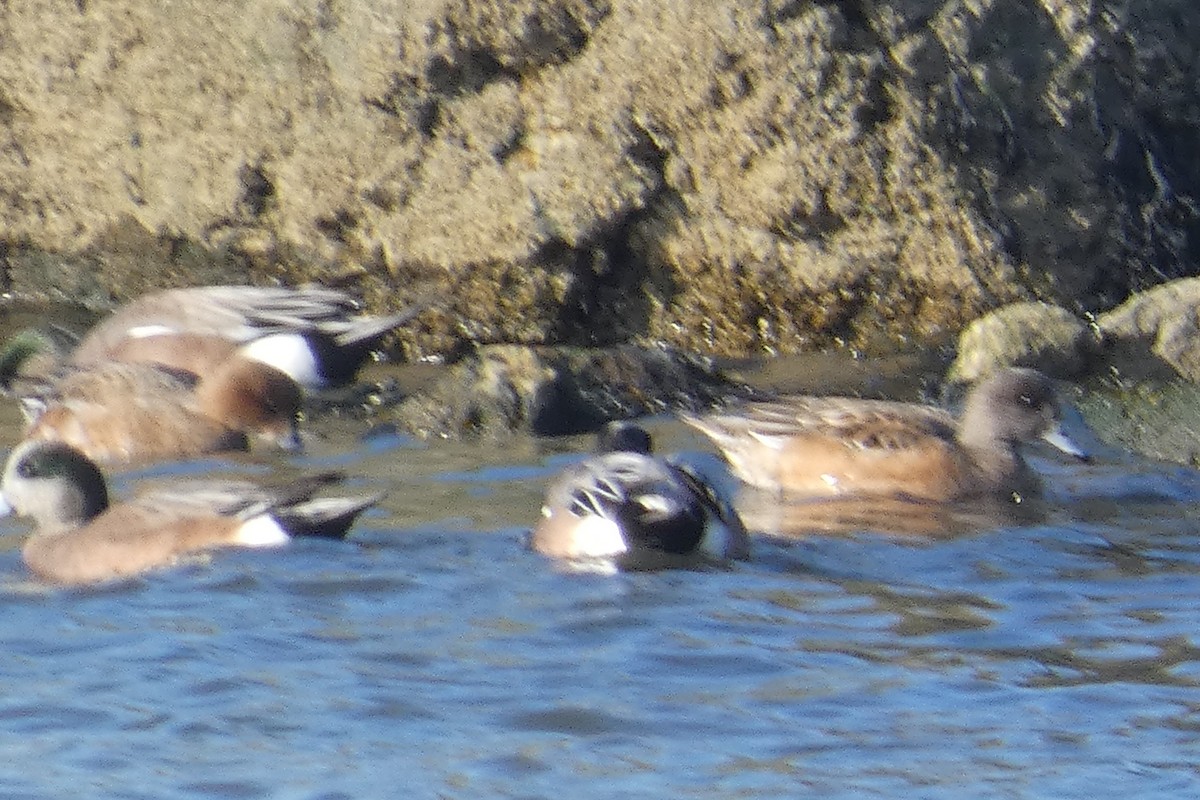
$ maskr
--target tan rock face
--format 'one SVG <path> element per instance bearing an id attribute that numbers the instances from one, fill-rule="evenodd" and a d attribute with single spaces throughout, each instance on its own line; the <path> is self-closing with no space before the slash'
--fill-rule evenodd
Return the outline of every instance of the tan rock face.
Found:
<path id="1" fill-rule="evenodd" d="M 946 340 L 982 311 L 1013 300 L 1041 298 L 1084 309 L 1113 305 L 1132 288 L 1187 269 L 1196 217 L 1191 192 L 1197 176 L 1181 145 L 1198 108 L 1184 21 L 1200 18 L 1189 2 L 1142 2 L 1097 14 L 1086 1 L 851 4 L 772 1 L 504 0 L 175 2 L 52 3 L 36 0 L 5 9 L 0 20 L 0 218 L 9 287 L 21 293 L 123 298 L 155 286 L 219 281 L 324 280 L 360 292 L 375 310 L 404 304 L 423 282 L 441 286 L 457 300 L 401 337 L 409 354 L 449 350 L 456 340 L 602 344 L 638 338 L 733 354 L 789 352 L 834 344 L 868 347 L 903 339 Z"/>

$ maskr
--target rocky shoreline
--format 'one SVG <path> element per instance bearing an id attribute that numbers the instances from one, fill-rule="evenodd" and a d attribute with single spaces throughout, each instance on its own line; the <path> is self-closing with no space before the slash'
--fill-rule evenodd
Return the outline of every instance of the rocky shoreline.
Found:
<path id="1" fill-rule="evenodd" d="M 947 342 L 979 315 L 1013 301 L 1045 301 L 1081 314 L 1112 307 L 1136 290 L 1195 271 L 1200 177 L 1189 147 L 1199 106 L 1190 55 L 1200 9 L 1184 0 L 1097 5 L 1089 0 L 1042 3 L 798 3 L 788 0 L 642 3 L 629 0 L 439 0 L 423 3 L 258 0 L 218 13 L 210 3 L 77 3 L 69 8 L 39 0 L 4 10 L 0 68 L 2 282 L 9 293 L 103 304 L 167 285 L 322 281 L 355 292 L 375 313 L 406 304 L 422 286 L 436 287 L 452 302 L 403 334 L 396 352 L 415 357 L 448 352 L 462 341 L 585 346 L 640 341 L 729 356 L 778 355 L 839 346 L 879 352 L 915 342 Z"/>
<path id="2" fill-rule="evenodd" d="M 563 414 L 594 418 L 707 402 L 717 395 L 704 357 L 761 359 L 836 349 L 851 356 L 925 352 L 923 374 L 937 374 L 957 352 L 949 378 L 968 381 L 994 363 L 1033 363 L 1072 380 L 1103 374 L 1111 386 L 1195 381 L 1200 372 L 1192 276 L 1200 253 L 1200 168 L 1190 154 L 1200 101 L 1191 63 L 1200 8 L 1184 0 L 947 3 L 798 3 L 791 0 L 639 3 L 632 0 L 434 0 L 424 3 L 258 0 L 221 11 L 208 2 L 52 4 L 38 0 L 2 12 L 0 109 L 0 285 L 9 296 L 106 308 L 157 287 L 221 283 L 325 283 L 352 292 L 377 314 L 403 306 L 430 289 L 447 300 L 394 338 L 391 357 L 459 362 L 457 381 L 495 399 L 495 406 L 473 406 L 458 388 L 406 412 L 411 426 L 444 433 L 522 427 L 564 430 Z M 605 378 L 629 380 L 629 393 L 596 391 Z"/>

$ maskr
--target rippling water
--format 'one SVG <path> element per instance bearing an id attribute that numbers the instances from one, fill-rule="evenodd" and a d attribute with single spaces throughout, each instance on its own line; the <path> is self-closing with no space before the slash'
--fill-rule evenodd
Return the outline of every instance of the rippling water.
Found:
<path id="1" fill-rule="evenodd" d="M 26 526 L 9 519 L 0 528 L 0 588 L 7 611 L 0 641 L 0 785 L 8 798 L 95 796 L 140 798 L 603 797 L 1184 797 L 1200 795 L 1200 543 L 1195 524 L 1200 484 L 1194 472 L 1115 455 L 1088 466 L 1037 461 L 1054 486 L 1046 503 L 1015 520 L 970 523 L 941 536 L 887 535 L 887 524 L 784 542 L 758 536 L 754 560 L 725 569 L 602 576 L 566 572 L 521 546 L 547 478 L 589 444 L 582 439 L 471 444 L 426 442 L 328 427 L 299 467 L 345 467 L 360 490 L 389 489 L 384 506 L 361 519 L 351 542 L 305 541 L 271 552 L 232 552 L 125 583 L 85 590 L 51 590 L 29 581 L 16 551 Z M 262 473 L 278 463 L 220 460 L 118 476 L 119 493 L 151 477 L 212 471 Z M 720 469 L 699 438 L 665 420 L 654 426 L 667 448 L 689 451 L 704 468 Z"/>

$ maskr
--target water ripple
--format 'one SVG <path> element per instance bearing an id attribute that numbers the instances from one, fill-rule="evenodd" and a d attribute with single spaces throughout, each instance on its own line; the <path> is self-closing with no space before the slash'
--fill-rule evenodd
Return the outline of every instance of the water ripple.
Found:
<path id="1" fill-rule="evenodd" d="M 577 457 L 532 444 L 505 450 L 377 437 L 355 451 L 310 452 L 298 466 L 335 463 L 389 489 L 388 501 L 346 542 L 301 542 L 272 552 L 224 552 L 137 580 L 84 590 L 54 590 L 30 581 L 19 561 L 20 522 L 0 526 L 0 590 L 7 608 L 0 673 L 5 796 L 30 799 L 89 795 L 140 798 L 582 797 L 995 797 L 1192 796 L 1200 789 L 1194 752 L 1200 727 L 1200 539 L 1192 474 L 1136 464 L 1058 470 L 1055 500 L 1027 519 L 931 537 L 896 536 L 877 528 L 787 542 L 756 536 L 754 560 L 717 570 L 605 575 L 571 573 L 524 549 L 521 536 L 536 514 L 544 475 Z M 271 465 L 222 463 L 219 468 L 264 473 Z"/>

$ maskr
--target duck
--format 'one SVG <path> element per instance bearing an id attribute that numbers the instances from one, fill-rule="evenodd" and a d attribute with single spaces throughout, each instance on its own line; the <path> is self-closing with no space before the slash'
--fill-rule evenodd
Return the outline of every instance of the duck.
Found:
<path id="1" fill-rule="evenodd" d="M 1062 431 L 1062 411 L 1053 381 L 1035 369 L 1015 367 L 999 370 L 970 388 L 960 418 L 943 409 L 926 405 L 842 397 L 793 396 L 770 400 L 751 400 L 717 413 L 681 415 L 682 420 L 710 438 L 723 454 L 734 474 L 748 486 L 790 499 L 885 497 L 940 503 L 984 496 L 1015 502 L 1038 491 L 1039 481 L 1020 453 L 1022 444 L 1041 439 L 1075 458 L 1087 461 L 1088 453 Z"/>
<path id="2" fill-rule="evenodd" d="M 358 304 L 345 292 L 315 285 L 297 288 L 243 285 L 212 285 L 166 289 L 143 295 L 116 309 L 85 333 L 64 358 L 69 367 L 89 367 L 111 361 L 150 363 L 202 377 L 239 350 L 243 356 L 259 360 L 285 373 L 307 391 L 315 392 L 340 387 L 352 382 L 363 363 L 387 333 L 408 322 L 432 304 L 427 295 L 409 307 L 387 316 L 358 315 Z M 46 335 L 17 335 L 0 358 L 0 381 L 6 384 L 20 375 L 25 361 L 52 342 Z"/>
<path id="3" fill-rule="evenodd" d="M 30 441 L 18 445 L 9 455 L 0 484 L 0 515 L 14 514 L 32 519 L 35 529 L 22 548 L 22 557 L 29 570 L 43 582 L 61 585 L 86 585 L 126 579 L 168 567 L 192 555 L 227 547 L 275 547 L 300 535 L 344 539 L 356 517 L 381 500 L 381 495 L 314 498 L 315 492 L 342 479 L 337 472 L 308 476 L 268 489 L 242 480 L 186 481 L 177 486 L 155 490 L 123 502 L 111 502 L 105 478 L 98 465 L 73 447 L 59 442 Z"/>
<path id="4" fill-rule="evenodd" d="M 22 398 L 22 408 L 28 420 L 22 441 L 57 441 L 70 445 L 91 459 L 109 466 L 152 463 L 248 449 L 252 441 L 264 441 L 286 452 L 298 452 L 303 446 L 299 426 L 303 390 L 288 375 L 255 359 L 235 354 L 198 379 L 188 373 L 151 364 L 112 362 L 68 370 L 40 393 Z"/>
<path id="5" fill-rule="evenodd" d="M 652 438 L 644 428 L 625 421 L 607 424 L 598 437 L 596 453 L 560 473 L 547 486 L 539 520 L 529 536 L 532 549 L 547 556 L 579 562 L 606 562 L 622 568 L 650 568 L 715 560 L 744 559 L 750 554 L 747 532 L 730 504 L 694 471 L 654 455 Z"/>

